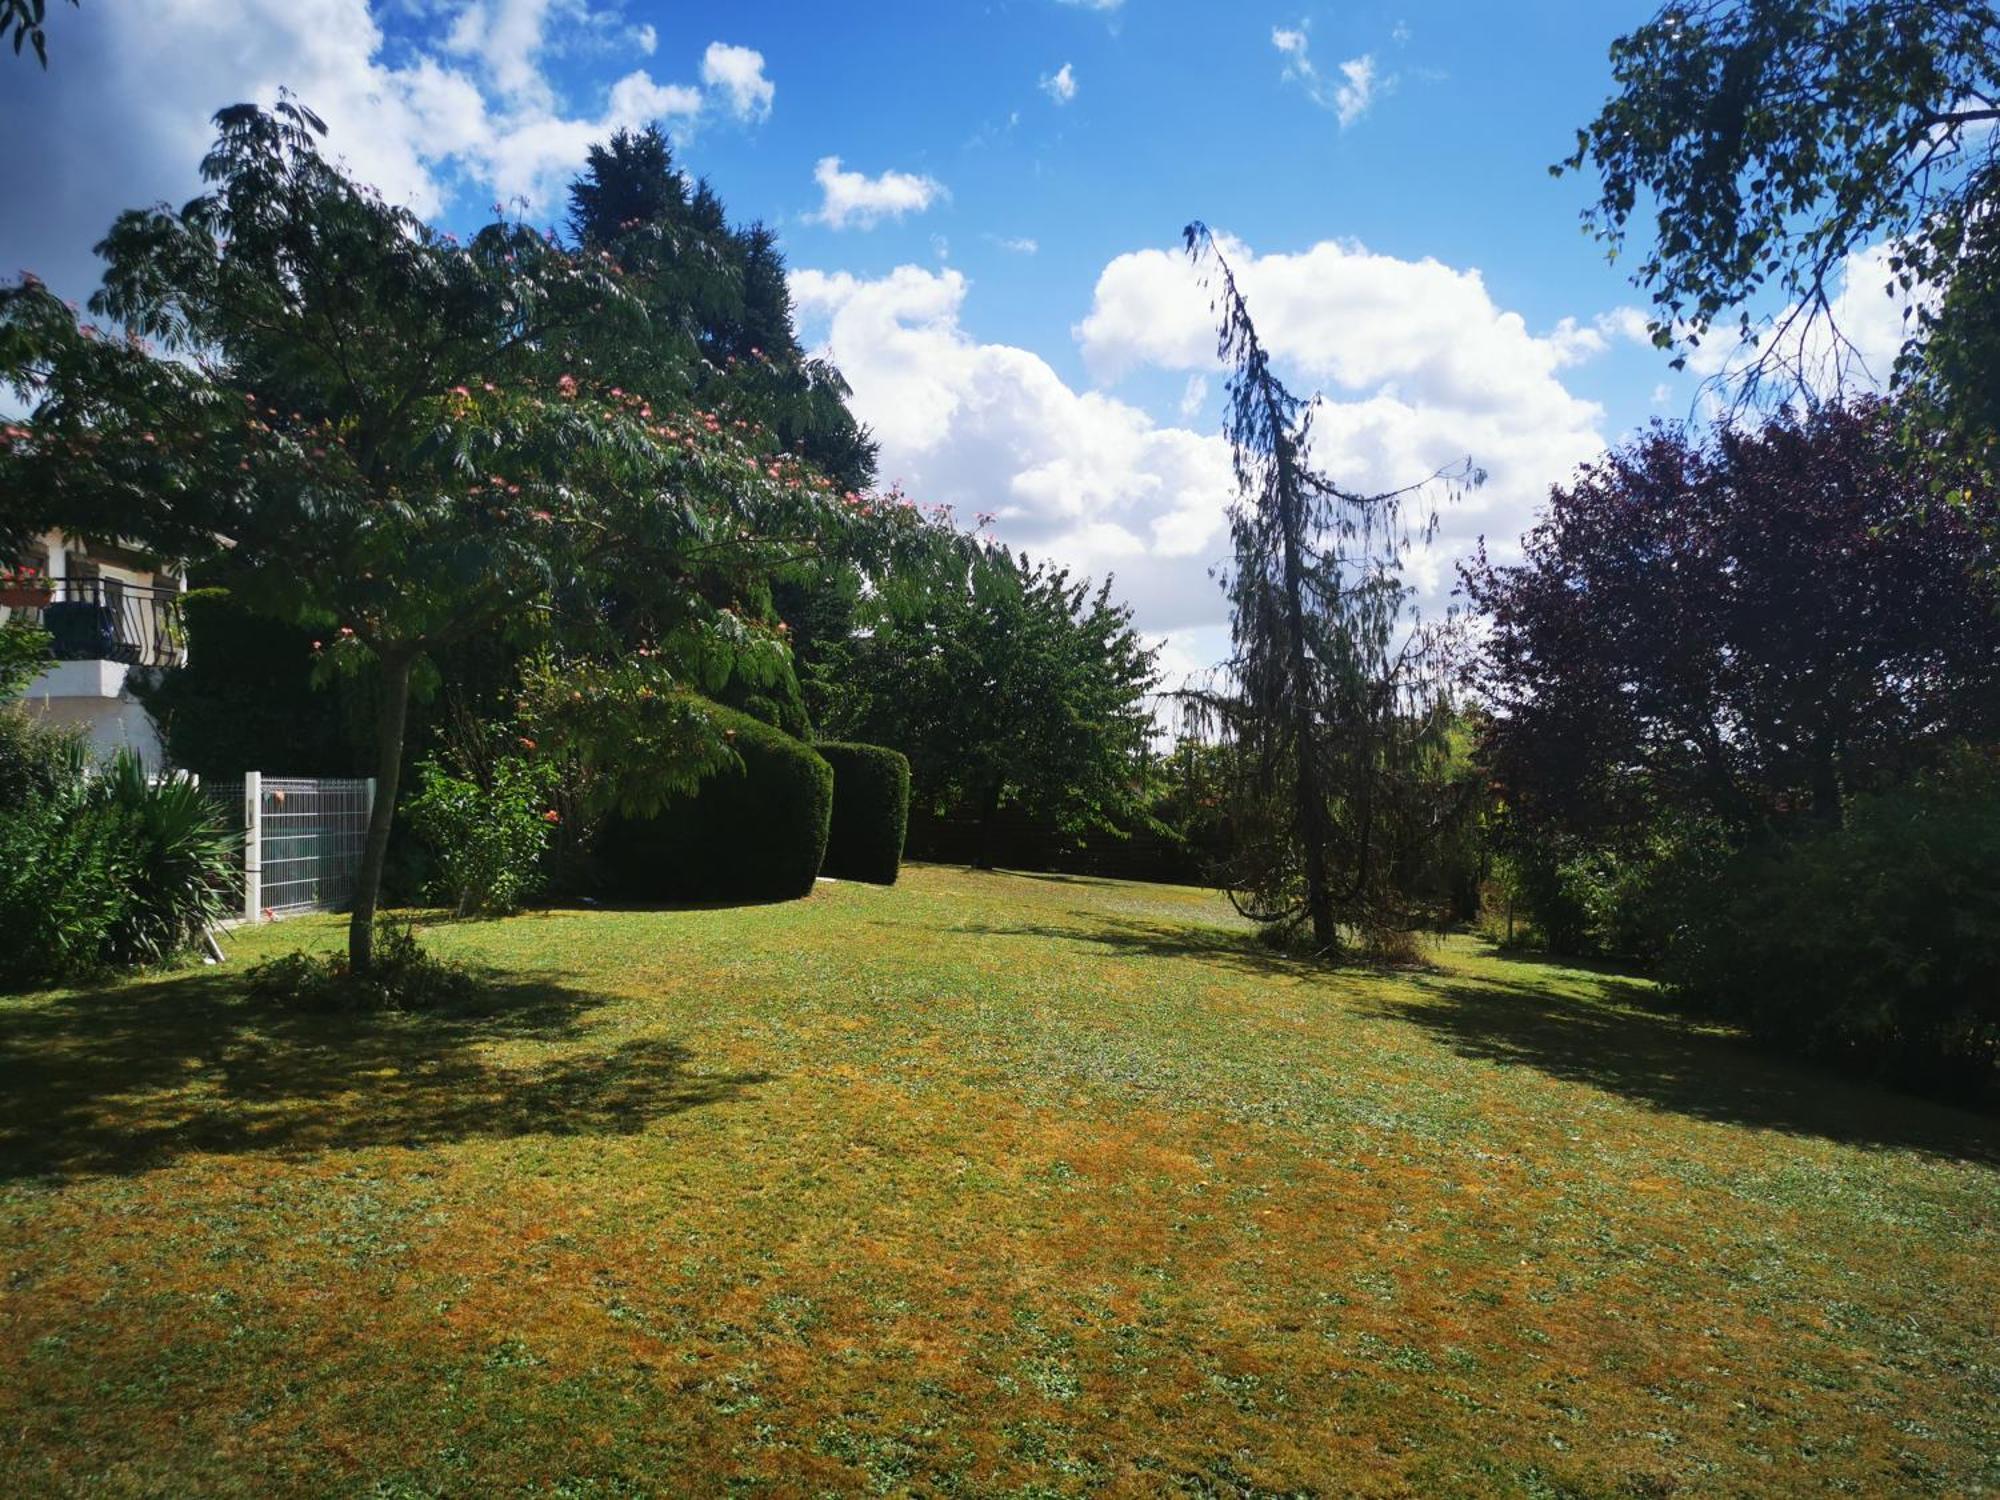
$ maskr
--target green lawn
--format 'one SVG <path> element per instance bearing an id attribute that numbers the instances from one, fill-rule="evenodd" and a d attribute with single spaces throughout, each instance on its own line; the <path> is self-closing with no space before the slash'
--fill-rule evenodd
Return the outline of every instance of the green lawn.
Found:
<path id="1" fill-rule="evenodd" d="M 803 904 L 667 913 L 560 912 L 432 929 L 433 946 L 492 968 L 492 1006 L 455 1019 L 305 1017 L 241 998 L 243 960 L 339 937 L 330 918 L 245 935 L 230 966 L 96 992 L 0 999 L 0 1495 L 977 1494 L 1977 1494 L 2000 1486 L 2000 1125 L 1768 1060 L 1656 1010 L 1643 984 L 1521 960 L 1454 939 L 1429 975 L 1316 972 L 1255 948 L 1213 896 L 1163 887 L 915 868 L 895 890 L 827 884 Z"/>

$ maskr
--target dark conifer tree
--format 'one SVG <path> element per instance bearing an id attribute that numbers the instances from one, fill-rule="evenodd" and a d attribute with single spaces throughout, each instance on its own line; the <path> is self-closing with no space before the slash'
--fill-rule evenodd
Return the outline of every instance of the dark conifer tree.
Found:
<path id="1" fill-rule="evenodd" d="M 1443 688 L 1442 633 L 1414 625 L 1401 567 L 1412 540 L 1433 530 L 1437 510 L 1417 504 L 1445 474 L 1405 490 L 1368 496 L 1343 488 L 1314 465 L 1310 442 L 1316 403 L 1296 398 L 1274 373 L 1231 268 L 1203 224 L 1186 230 L 1186 249 L 1215 292 L 1219 356 L 1232 367 L 1227 423 L 1239 493 L 1230 517 L 1235 562 L 1224 582 L 1233 607 L 1233 654 L 1211 689 L 1182 694 L 1197 729 L 1218 734 L 1234 754 L 1230 811 L 1233 835 L 1224 883 L 1244 914 L 1285 931 L 1308 931 L 1314 951 L 1329 955 L 1342 947 L 1343 929 L 1372 942 L 1397 924 L 1406 909 L 1397 873 L 1410 867 L 1410 846 L 1437 835 L 1442 812 L 1413 790 L 1432 782 L 1451 718 Z"/>
<path id="2" fill-rule="evenodd" d="M 774 233 L 760 223 L 732 230 L 722 198 L 706 180 L 691 183 L 675 164 L 671 142 L 656 126 L 621 132 L 589 152 L 585 170 L 570 186 L 569 229 L 583 247 L 607 254 L 639 286 L 653 318 L 654 347 L 642 353 L 648 386 L 658 388 L 660 363 L 683 366 L 683 388 L 718 411 L 754 419 L 771 428 L 790 451 L 814 464 L 844 489 L 865 490 L 873 484 L 876 446 L 845 405 L 850 390 L 830 363 L 808 357 L 796 338 L 783 258 Z"/>

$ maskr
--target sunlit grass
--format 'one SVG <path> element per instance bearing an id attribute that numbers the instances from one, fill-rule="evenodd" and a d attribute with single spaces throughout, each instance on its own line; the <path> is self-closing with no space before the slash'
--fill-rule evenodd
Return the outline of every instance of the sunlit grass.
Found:
<path id="1" fill-rule="evenodd" d="M 288 923 L 241 939 L 231 966 L 93 993 L 0 1000 L 0 1494 L 152 1494 L 1155 1493 L 1973 1493 L 2000 1485 L 2000 1157 L 1995 1123 L 1770 1061 L 1658 1011 L 1645 984 L 1506 958 L 1454 939 L 1429 975 L 1320 972 L 1261 950 L 1211 896 L 1168 888 L 917 868 L 895 889 L 825 884 L 807 903 L 681 913 L 566 912 L 431 929 L 426 941 L 490 970 L 490 1004 L 455 1018 L 299 1017 L 240 997 L 244 959 L 339 937 L 333 920 Z"/>

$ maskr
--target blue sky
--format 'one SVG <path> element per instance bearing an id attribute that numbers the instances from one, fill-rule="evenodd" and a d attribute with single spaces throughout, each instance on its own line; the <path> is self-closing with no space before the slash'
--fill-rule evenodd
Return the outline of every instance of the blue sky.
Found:
<path id="1" fill-rule="evenodd" d="M 1205 572 L 1225 549 L 1226 455 L 1216 435 L 1220 381 L 1203 346 L 1204 302 L 1171 252 L 1191 216 L 1229 236 L 1254 306 L 1295 385 L 1330 398 L 1323 458 L 1353 484 L 1396 483 L 1463 456 L 1492 470 L 1489 485 L 1449 509 L 1440 551 L 1421 572 L 1432 605 L 1447 594 L 1451 561 L 1483 534 L 1505 549 L 1553 480 L 1651 416 L 1685 414 L 1695 389 L 1637 336 L 1639 296 L 1577 224 L 1591 184 L 1547 173 L 1608 90 L 1607 46 L 1652 7 L 1615 0 L 1197 3 L 1192 0 L 1032 0 L 686 4 L 573 0 L 89 0 L 52 10 L 49 70 L 10 66 L 0 102 L 0 254 L 80 296 L 94 283 L 88 247 L 120 207 L 188 194 L 212 110 L 289 85 L 328 118 L 355 171 L 456 228 L 475 222 L 495 197 L 526 198 L 539 218 L 559 215 L 561 186 L 586 143 L 615 125 L 659 118 L 740 219 L 761 218 L 780 230 L 808 338 L 828 342 L 884 442 L 884 479 L 902 478 L 919 497 L 998 514 L 997 535 L 1097 573 L 1114 569 L 1146 628 L 1171 639 L 1170 664 L 1187 668 L 1220 654 L 1227 611 Z"/>
<path id="2" fill-rule="evenodd" d="M 1301 249 L 1326 238 L 1355 238 L 1384 253 L 1482 269 L 1498 300 L 1539 327 L 1634 300 L 1623 276 L 1577 228 L 1587 184 L 1546 173 L 1606 92 L 1608 42 L 1651 6 L 1583 3 L 1274 6 L 1134 0 L 1105 11 L 1044 0 L 851 6 L 866 22 L 807 6 L 734 7 L 730 35 L 763 51 L 780 91 L 770 121 L 753 132 L 697 135 L 687 159 L 716 178 L 731 203 L 781 223 L 793 263 L 880 273 L 904 262 L 935 263 L 934 235 L 948 238 L 951 261 L 977 282 L 970 327 L 1042 351 L 1066 376 L 1083 376 L 1068 329 L 1085 313 L 1094 276 L 1116 254 L 1169 242 L 1190 217 L 1200 217 L 1261 249 Z M 856 169 L 928 172 L 950 188 L 950 202 L 861 236 L 799 221 L 816 203 L 809 165 L 830 151 Z M 1381 81 L 1366 113 L 1347 127 L 1284 78 L 1272 31 L 1304 24 L 1316 65 L 1372 55 Z M 1632 416 L 1643 414 L 1663 361 L 1624 360 L 1607 383 Z M 660 51 L 697 55 L 712 28 L 688 13 L 659 17 Z M 1068 63 L 1077 95 L 1059 107 L 1038 85 Z M 1038 255 L 1009 254 L 998 239 L 1033 238 Z"/>

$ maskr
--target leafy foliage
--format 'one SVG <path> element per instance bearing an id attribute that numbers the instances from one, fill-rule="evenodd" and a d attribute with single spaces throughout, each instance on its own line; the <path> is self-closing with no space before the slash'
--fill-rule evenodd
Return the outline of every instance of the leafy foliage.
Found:
<path id="1" fill-rule="evenodd" d="M 1989 360 L 2000 308 L 2000 233 L 1990 211 L 2000 180 L 2000 137 L 1989 128 L 2000 115 L 2000 18 L 1985 0 L 1697 0 L 1668 5 L 1611 49 L 1615 92 L 1557 171 L 1591 166 L 1601 178 L 1601 196 L 1585 218 L 1616 251 L 1626 243 L 1635 218 L 1652 215 L 1651 245 L 1633 275 L 1654 297 L 1654 343 L 1687 356 L 1728 312 L 1737 308 L 1739 337 L 1764 340 L 1749 373 L 1754 383 L 1775 375 L 1782 393 L 1819 381 L 1853 353 L 1830 323 L 1840 269 L 1850 253 L 1886 242 L 1889 281 L 1911 312 L 1900 375 L 1927 389 L 1983 447 L 2000 429 Z M 1775 326 L 1759 325 L 1754 303 L 1773 292 L 1790 307 Z"/>
<path id="2" fill-rule="evenodd" d="M 832 364 L 805 355 L 794 332 L 789 288 L 775 233 L 761 224 L 732 229 L 720 198 L 707 182 L 691 183 L 674 165 L 670 141 L 655 125 L 639 131 L 618 130 L 607 143 L 591 146 L 584 171 L 570 187 L 570 228 L 582 250 L 612 258 L 649 311 L 651 338 L 626 350 L 626 357 L 644 363 L 621 367 L 620 375 L 663 393 L 683 387 L 686 395 L 732 418 L 749 417 L 773 429 L 781 446 L 813 464 L 845 491 L 865 491 L 874 481 L 876 445 L 846 409 L 848 387 Z M 666 370 L 656 367 L 662 350 L 673 356 Z"/>
<path id="3" fill-rule="evenodd" d="M 0 953 L 0 980 L 12 985 L 87 976 L 104 966 L 111 937 L 127 910 L 120 822 L 116 812 L 91 798 L 82 749 L 71 740 L 71 765 L 45 767 L 56 774 L 52 784 L 10 803 L 0 818 L 0 929 L 8 935 Z M 0 739 L 18 741 L 26 716 L 0 712 Z"/>
<path id="4" fill-rule="evenodd" d="M 1435 511 L 1413 527 L 1405 508 L 1418 489 L 1366 496 L 1344 489 L 1312 465 L 1313 404 L 1295 397 L 1275 375 L 1232 271 L 1204 225 L 1186 230 L 1187 253 L 1211 275 L 1219 318 L 1218 355 L 1233 368 L 1227 426 L 1239 494 L 1229 513 L 1235 565 L 1224 583 L 1232 605 L 1233 654 L 1212 690 L 1183 693 L 1193 727 L 1217 734 L 1234 753 L 1229 802 L 1233 840 L 1222 880 L 1241 911 L 1285 936 L 1302 929 L 1320 954 L 1338 950 L 1344 926 L 1378 942 L 1407 921 L 1408 893 L 1400 877 L 1458 811 L 1439 804 L 1436 775 L 1448 760 L 1451 716 L 1442 681 L 1448 635 L 1411 626 L 1402 563 L 1414 534 L 1434 528 Z"/>
<path id="5" fill-rule="evenodd" d="M 1233 767 L 1231 750 L 1194 734 L 1179 733 L 1169 752 L 1149 762 L 1146 815 L 1168 840 L 1172 855 L 1161 860 L 1160 868 L 1144 878 L 1200 882 L 1219 886 L 1230 842 L 1227 802 Z"/>
<path id="6" fill-rule="evenodd" d="M 80 730 L 54 724 L 16 704 L 0 703 L 0 814 L 10 813 L 38 800 L 50 797 L 66 786 L 81 781 L 87 766 L 87 757 Z"/>
<path id="7" fill-rule="evenodd" d="M 835 877 L 893 886 L 898 876 L 907 835 L 912 781 L 909 761 L 901 752 L 874 745 L 818 741 L 811 748 L 833 768 L 833 802 L 824 872 Z"/>
<path id="8" fill-rule="evenodd" d="M 120 751 L 91 787 L 91 800 L 111 810 L 121 825 L 125 856 L 121 873 L 128 906 L 118 927 L 110 936 L 104 957 L 113 964 L 163 963 L 192 948 L 209 928 L 237 908 L 235 855 L 239 841 L 216 806 L 192 777 L 176 774 L 154 777 L 136 756 Z"/>
<path id="9" fill-rule="evenodd" d="M 171 762 L 205 776 L 237 776 L 248 770 L 277 770 L 296 775 L 353 776 L 366 764 L 368 687 L 352 670 L 323 685 L 316 682 L 324 642 L 308 627 L 250 612 L 227 589 L 203 588 L 186 592 L 178 605 L 188 644 L 186 664 L 129 680 L 158 729 Z"/>
<path id="10" fill-rule="evenodd" d="M 1488 910 L 1483 913 L 1490 936 L 1512 946 L 1538 946 L 1565 957 L 1602 958 L 1647 965 L 1657 964 L 1711 901 L 1714 884 L 1734 850 L 1726 829 L 1711 820 L 1662 818 L 1643 828 L 1617 830 L 1617 836 L 1591 840 L 1556 825 L 1518 822 L 1503 816 L 1496 831 Z"/>
<path id="11" fill-rule="evenodd" d="M 547 805 L 553 768 L 517 755 L 494 760 L 483 782 L 453 773 L 432 759 L 419 766 L 419 789 L 406 811 L 414 827 L 430 845 L 435 865 L 437 890 L 460 915 L 498 916 L 513 912 L 538 889 L 552 826 L 560 815 Z"/>
<path id="12" fill-rule="evenodd" d="M 1806 812 L 1835 821 L 1847 796 L 1908 774 L 1954 738 L 2000 730 L 2000 622 L 1978 532 L 1959 514 L 1927 515 L 1925 480 L 1904 465 L 1893 409 L 1871 403 L 1776 418 L 1759 431 L 1725 430 L 1707 443 L 1659 427 L 1553 491 L 1548 515 L 1526 539 L 1523 563 L 1499 568 L 1482 559 L 1465 574 L 1469 595 L 1493 620 L 1480 665 L 1481 685 L 1496 708 L 1486 752 L 1518 816 L 1587 834 L 1652 827 L 1662 816 L 1715 818 L 1740 833 Z"/>
<path id="13" fill-rule="evenodd" d="M 5 41 L 11 31 L 12 51 L 18 56 L 25 46 L 31 47 L 39 63 L 46 69 L 48 59 L 45 28 L 47 0 L 0 0 L 0 41 Z M 69 0 L 74 7 L 81 0 Z"/>
<path id="14" fill-rule="evenodd" d="M 48 632 L 40 626 L 18 618 L 10 618 L 0 624 L 0 706 L 17 699 L 36 676 L 46 669 L 51 659 L 51 644 Z"/>
<path id="15" fill-rule="evenodd" d="M 593 816 L 611 813 L 647 819 L 694 790 L 706 776 L 735 764 L 712 703 L 682 685 L 681 675 L 647 655 L 608 662 L 585 660 L 562 664 L 547 656 L 528 663 L 523 674 L 519 724 L 542 756 L 561 762 L 573 800 Z"/>
<path id="16" fill-rule="evenodd" d="M 811 893 L 827 848 L 834 793 L 834 771 L 812 748 L 747 715 L 715 705 L 682 704 L 677 709 L 706 717 L 708 732 L 719 737 L 723 762 L 691 789 L 654 802 L 653 790 L 618 801 L 629 808 L 656 806 L 655 812 L 612 817 L 604 829 L 599 849 L 610 892 L 619 900 L 660 899 L 684 901 L 796 899 Z M 634 773 L 645 779 L 645 770 L 635 762 Z"/>
<path id="17" fill-rule="evenodd" d="M 748 637 L 723 617 L 731 602 L 764 612 L 770 574 L 844 524 L 830 482 L 782 454 L 744 418 L 654 403 L 604 373 L 644 339 L 649 309 L 608 254 L 573 254 L 520 222 L 494 222 L 462 244 L 359 187 L 317 150 L 322 124 L 298 104 L 224 109 L 203 173 L 212 190 L 179 209 L 124 214 L 101 246 L 110 269 L 92 308 L 127 325 L 133 339 L 102 338 L 32 279 L 0 294 L 0 373 L 37 407 L 24 437 L 12 428 L 0 466 L 0 542 L 53 525 L 85 538 L 125 536 L 169 555 L 203 558 L 227 537 L 227 579 L 247 606 L 320 629 L 331 653 L 372 660 L 381 686 L 374 747 L 379 792 L 349 934 L 352 962 L 365 971 L 400 769 L 411 683 L 440 651 L 475 634 L 614 654 L 656 644 L 678 659 L 705 659 Z"/>
<path id="18" fill-rule="evenodd" d="M 166 963 L 190 948 L 233 907 L 236 837 L 192 778 L 151 778 L 138 758 L 122 751 L 98 774 L 93 774 L 74 738 L 49 739 L 19 721 L 18 713 L 0 711 L 0 739 L 13 739 L 24 748 L 7 758 L 26 766 L 19 791 L 0 818 L 0 925 L 10 936 L 0 969 L 9 980 L 77 978 L 107 967 Z"/>
<path id="19" fill-rule="evenodd" d="M 1145 698 L 1155 683 L 1155 650 L 1141 644 L 1127 607 L 1112 601 L 1110 579 L 1093 590 L 1088 581 L 999 547 L 974 547 L 944 556 L 893 594 L 879 596 L 862 632 L 828 651 L 817 678 L 824 727 L 845 738 L 893 747 L 909 757 L 916 795 L 931 807 L 976 807 L 989 836 L 1001 805 L 1018 802 L 1076 829 L 1101 829 L 1134 803 L 1151 720 Z M 983 839 L 980 863 L 991 863 L 991 837 Z"/>
<path id="20" fill-rule="evenodd" d="M 2000 829 L 2000 756 L 1963 751 L 1912 784 L 1857 800 L 1846 825 L 1792 841 L 1761 844 L 1745 852 L 1671 951 L 1667 977 L 1682 999 L 1736 1020 L 1771 1041 L 1929 1090 L 1976 1097 L 2000 1081 Z"/>

